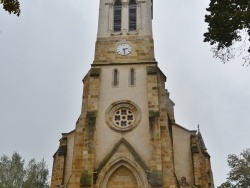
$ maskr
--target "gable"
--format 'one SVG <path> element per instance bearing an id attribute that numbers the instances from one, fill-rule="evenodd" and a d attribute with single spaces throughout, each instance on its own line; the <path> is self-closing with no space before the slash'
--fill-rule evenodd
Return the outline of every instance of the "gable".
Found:
<path id="1" fill-rule="evenodd" d="M 136 151 L 123 137 L 113 148 L 110 152 L 101 162 L 96 170 L 97 174 L 98 173 L 103 169 L 105 165 L 112 162 L 113 161 L 118 159 L 119 158 L 124 157 L 131 161 L 132 161 L 140 165 L 141 168 L 145 171 L 149 171 L 149 169 L 138 153 Z"/>

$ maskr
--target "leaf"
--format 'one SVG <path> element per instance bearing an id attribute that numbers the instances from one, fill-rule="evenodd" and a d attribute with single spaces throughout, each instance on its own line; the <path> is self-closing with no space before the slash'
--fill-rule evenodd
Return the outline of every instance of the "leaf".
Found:
<path id="1" fill-rule="evenodd" d="M 3 9 L 7 11 L 10 15 L 12 13 L 17 15 L 18 16 L 19 16 L 21 12 L 20 8 L 20 4 L 18 0 L 0 0 L 0 4 L 3 4 Z"/>

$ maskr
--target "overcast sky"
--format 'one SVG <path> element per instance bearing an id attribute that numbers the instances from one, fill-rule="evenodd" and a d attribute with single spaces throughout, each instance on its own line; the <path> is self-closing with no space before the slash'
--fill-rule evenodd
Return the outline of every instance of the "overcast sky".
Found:
<path id="1" fill-rule="evenodd" d="M 34 158 L 39 161 L 43 158 L 47 161 L 50 170 L 52 168 L 53 154 L 57 150 L 62 132 L 68 132 L 74 129 L 76 121 L 80 115 L 82 88 L 82 79 L 89 69 L 94 57 L 94 48 L 97 31 L 99 0 L 20 0 L 22 12 L 20 17 L 10 15 L 0 8 L 0 155 L 4 154 L 11 155 L 15 150 L 27 160 Z M 203 34 L 208 26 L 204 22 L 205 9 L 208 5 L 209 0 L 177 0 L 173 1 L 167 0 L 154 0 L 154 16 L 153 25 L 155 45 L 155 55 L 161 69 L 168 78 L 166 86 L 170 93 L 170 97 L 175 103 L 175 117 L 177 123 L 191 130 L 197 129 L 197 125 L 200 124 L 200 128 L 207 147 L 210 154 L 214 176 L 215 185 L 219 185 L 225 181 L 228 170 L 227 163 L 227 155 L 233 153 L 238 154 L 243 150 L 249 147 L 250 139 L 250 67 L 242 66 L 242 59 L 237 59 L 227 64 L 223 64 L 218 59 L 213 59 L 209 44 L 203 43 Z"/>

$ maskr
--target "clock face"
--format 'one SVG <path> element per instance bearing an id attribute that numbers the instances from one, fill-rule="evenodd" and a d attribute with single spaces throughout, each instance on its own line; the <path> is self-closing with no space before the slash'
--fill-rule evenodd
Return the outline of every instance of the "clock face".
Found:
<path id="1" fill-rule="evenodd" d="M 123 43 L 124 44 L 120 44 L 117 48 L 117 53 L 124 56 L 130 54 L 131 53 L 131 49 L 130 45 Z"/>

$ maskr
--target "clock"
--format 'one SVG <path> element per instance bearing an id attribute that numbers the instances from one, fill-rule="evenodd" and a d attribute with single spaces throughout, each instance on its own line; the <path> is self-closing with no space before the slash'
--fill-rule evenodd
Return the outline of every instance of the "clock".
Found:
<path id="1" fill-rule="evenodd" d="M 123 56 L 127 55 L 131 53 L 131 49 L 130 45 L 129 45 L 125 43 L 121 44 L 117 47 L 117 50 L 116 50 L 118 54 Z"/>

